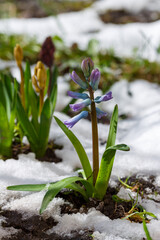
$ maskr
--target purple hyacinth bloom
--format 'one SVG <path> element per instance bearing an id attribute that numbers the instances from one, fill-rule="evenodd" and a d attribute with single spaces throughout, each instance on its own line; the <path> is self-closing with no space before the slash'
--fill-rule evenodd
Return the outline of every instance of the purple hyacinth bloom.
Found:
<path id="1" fill-rule="evenodd" d="M 102 117 L 107 115 L 107 113 L 103 111 L 102 111 L 98 108 L 96 108 L 97 117 L 98 119 L 102 118 Z"/>
<path id="2" fill-rule="evenodd" d="M 89 98 L 88 94 L 84 93 L 80 93 L 71 91 L 69 91 L 67 92 L 69 96 L 75 99 L 85 99 Z"/>
<path id="3" fill-rule="evenodd" d="M 93 90 L 97 90 L 98 88 L 99 83 L 101 75 L 100 71 L 98 69 L 94 69 L 91 74 L 90 79 L 90 84 Z"/>
<path id="4" fill-rule="evenodd" d="M 111 91 L 109 92 L 104 95 L 96 97 L 94 100 L 95 103 L 99 103 L 103 101 L 107 101 L 113 98 L 112 96 L 112 92 Z"/>
<path id="5" fill-rule="evenodd" d="M 66 121 L 64 121 L 64 123 L 68 128 L 72 128 L 77 122 L 83 118 L 86 118 L 88 115 L 88 111 L 82 111 L 81 113 L 70 119 Z"/>
<path id="6" fill-rule="evenodd" d="M 86 58 L 82 61 L 81 68 L 86 78 L 87 76 L 87 79 L 90 75 L 92 70 L 93 70 L 94 66 L 94 64 L 92 60 L 90 59 L 92 58 Z"/>
<path id="7" fill-rule="evenodd" d="M 85 89 L 87 88 L 87 83 L 82 80 L 81 79 L 76 73 L 74 70 L 71 75 L 70 73 L 70 75 L 71 79 L 82 88 Z"/>
<path id="8" fill-rule="evenodd" d="M 79 111 L 83 108 L 91 104 L 91 102 L 90 98 L 88 98 L 83 101 L 79 103 L 75 104 L 70 104 L 70 108 L 71 107 L 73 111 Z"/>

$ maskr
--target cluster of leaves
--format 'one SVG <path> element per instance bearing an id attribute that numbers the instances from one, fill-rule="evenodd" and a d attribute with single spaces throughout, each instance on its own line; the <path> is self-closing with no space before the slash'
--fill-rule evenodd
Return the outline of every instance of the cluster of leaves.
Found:
<path id="1" fill-rule="evenodd" d="M 30 146 L 32 150 L 36 155 L 36 157 L 42 157 L 45 153 L 47 146 L 50 127 L 51 122 L 56 102 L 57 92 L 57 68 L 55 67 L 53 72 L 52 79 L 52 84 L 50 88 L 50 96 L 46 96 L 49 82 L 49 70 L 47 80 L 45 91 L 46 98 L 43 106 L 41 114 L 39 114 L 39 109 L 40 99 L 33 89 L 31 77 L 30 66 L 27 61 L 26 66 L 24 73 L 24 87 L 25 105 L 25 109 L 21 100 L 20 91 L 20 87 L 19 83 L 11 78 L 7 75 L 1 74 L 0 77 L 0 110 L 1 114 L 0 119 L 0 154 L 3 158 L 12 156 L 12 145 L 14 134 L 14 130 L 18 128 L 18 132 L 21 133 L 20 141 L 24 135 L 27 136 Z"/>
<path id="2" fill-rule="evenodd" d="M 10 77 L 6 75 L 0 74 L 0 122 L 0 156 L 3 157 L 10 157 L 11 155 L 12 150 L 11 149 L 14 132 L 15 122 L 16 111 L 17 95 L 17 86 L 16 82 L 12 82 Z"/>
<path id="3" fill-rule="evenodd" d="M 32 150 L 36 155 L 36 157 L 40 157 L 44 156 L 48 142 L 49 133 L 52 117 L 55 107 L 57 96 L 57 68 L 55 67 L 53 72 L 52 79 L 52 84 L 50 90 L 50 95 L 46 97 L 45 101 L 43 105 L 42 111 L 39 116 L 39 113 L 40 97 L 36 94 L 33 88 L 31 78 L 30 68 L 29 63 L 26 63 L 26 68 L 24 73 L 25 79 L 25 100 L 26 106 L 25 110 L 24 108 L 21 101 L 20 96 L 18 96 L 17 101 L 17 116 L 21 126 L 24 133 L 27 137 L 30 144 Z M 49 70 L 48 73 L 47 81 L 46 85 L 45 90 L 45 96 L 47 93 L 50 75 L 49 77 Z"/>

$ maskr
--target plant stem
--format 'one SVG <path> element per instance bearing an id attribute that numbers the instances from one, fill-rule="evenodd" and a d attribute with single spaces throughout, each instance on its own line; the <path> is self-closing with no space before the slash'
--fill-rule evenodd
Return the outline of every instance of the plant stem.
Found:
<path id="1" fill-rule="evenodd" d="M 92 100 L 91 107 L 91 114 L 92 130 L 92 144 L 93 154 L 92 152 L 93 156 L 93 184 L 95 185 L 99 169 L 99 152 L 98 139 L 98 135 L 97 120 L 96 109 L 94 99 L 94 93 L 91 87 L 89 85 L 89 91 L 91 102 Z"/>
<path id="2" fill-rule="evenodd" d="M 21 77 L 20 90 L 20 94 L 23 107 L 25 108 L 25 101 L 24 86 L 24 81 L 23 72 L 22 65 L 19 65 L 19 68 Z"/>
<path id="3" fill-rule="evenodd" d="M 52 77 L 53 72 L 52 71 L 52 67 L 49 67 L 49 77 L 50 75 L 49 79 L 48 90 L 47 91 L 49 97 L 51 93 L 51 91 Z"/>
<path id="4" fill-rule="evenodd" d="M 40 91 L 40 116 L 41 114 L 42 109 L 43 105 L 44 95 L 44 90 L 42 88 Z"/>

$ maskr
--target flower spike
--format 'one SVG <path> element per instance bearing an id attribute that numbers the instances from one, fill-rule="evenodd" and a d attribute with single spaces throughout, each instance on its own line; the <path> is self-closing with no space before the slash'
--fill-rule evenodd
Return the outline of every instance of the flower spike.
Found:
<path id="1" fill-rule="evenodd" d="M 71 75 L 70 73 L 70 75 L 71 79 L 82 88 L 85 89 L 87 88 L 87 83 L 82 80 L 81 79 L 76 73 L 74 70 Z"/>
<path id="2" fill-rule="evenodd" d="M 69 128 L 72 128 L 77 122 L 83 118 L 86 118 L 88 115 L 88 111 L 82 111 L 82 112 L 69 120 L 65 121 L 64 120 L 64 124 Z"/>
<path id="3" fill-rule="evenodd" d="M 104 95 L 96 97 L 94 100 L 95 103 L 99 103 L 103 101 L 107 101 L 112 99 L 113 97 L 112 96 L 112 92 L 111 91 L 109 92 Z"/>
<path id="4" fill-rule="evenodd" d="M 69 94 L 67 95 L 75 99 L 84 99 L 84 100 L 88 98 L 89 98 L 88 94 L 84 93 L 80 93 L 71 91 L 66 92 Z"/>
<path id="5" fill-rule="evenodd" d="M 71 107 L 73 111 L 79 111 L 83 108 L 91 104 L 91 102 L 90 98 L 88 98 L 83 101 L 79 103 L 75 104 L 70 104 L 70 108 Z"/>

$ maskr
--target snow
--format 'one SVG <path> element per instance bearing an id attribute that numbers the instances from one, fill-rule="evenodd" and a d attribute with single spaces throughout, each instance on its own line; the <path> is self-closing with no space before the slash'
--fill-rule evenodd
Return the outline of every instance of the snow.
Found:
<path id="1" fill-rule="evenodd" d="M 118 102 L 120 113 L 129 114 L 129 119 L 119 121 L 118 130 L 117 143 L 126 143 L 131 147 L 131 151 L 127 153 L 117 152 L 112 174 L 112 184 L 117 177 L 128 176 L 135 173 L 144 176 L 150 174 L 157 176 L 154 183 L 159 184 L 159 175 L 160 163 L 159 159 L 160 153 L 159 142 L 158 140 L 160 131 L 159 124 L 160 119 L 159 108 L 160 104 L 159 85 L 149 83 L 146 81 L 138 80 L 129 84 L 124 80 L 114 84 L 112 88 L 114 99 L 105 105 L 103 103 L 102 108 L 111 112 L 115 103 Z M 63 145 L 63 150 L 56 150 L 56 155 L 64 160 L 60 163 L 48 163 L 36 161 L 34 153 L 30 153 L 26 155 L 20 153 L 18 161 L 12 159 L 0 162 L 0 168 L 1 190 L 0 192 L 2 209 L 18 210 L 23 213 L 24 218 L 38 213 L 42 199 L 44 195 L 44 191 L 38 193 L 16 192 L 8 191 L 4 188 L 9 185 L 31 183 L 46 183 L 55 181 L 75 174 L 74 169 L 81 166 L 77 155 L 70 142 L 53 120 L 50 134 L 50 138 L 55 140 L 57 144 Z M 84 214 L 60 215 L 60 207 L 64 202 L 62 199 L 58 198 L 52 202 L 44 213 L 44 216 L 53 216 L 58 223 L 50 232 L 69 234 L 71 230 L 82 229 L 88 228 L 95 231 L 95 239 L 126 239 L 139 240 L 145 237 L 142 224 L 135 223 L 119 219 L 113 221 L 99 212 L 92 208 L 88 214 Z M 73 131 L 83 144 L 90 159 L 92 158 L 91 143 L 91 129 L 89 121 L 84 119 L 73 128 Z M 148 211 L 152 212 L 157 216 L 158 220 L 152 220 L 148 227 L 151 235 L 153 239 L 157 240 L 160 233 L 158 226 L 160 223 L 160 215 L 158 209 L 160 209 L 160 204 L 151 200 L 147 200 L 139 198 L 139 203 Z M 108 125 L 99 124 L 99 138 L 105 142 L 108 132 Z M 136 194 L 127 189 L 121 188 L 118 196 L 125 199 L 129 199 L 129 193 L 136 200 Z M 62 120 L 68 119 L 68 116 L 59 112 L 54 114 Z M 102 156 L 105 146 L 100 144 L 100 156 Z M 129 88 L 132 97 L 128 97 L 127 90 Z M 155 200 L 160 198 L 159 194 L 156 199 L 154 195 Z M 123 89 L 123 91 L 118 91 L 118 89 Z"/>
<path id="2" fill-rule="evenodd" d="M 79 12 L 60 14 L 57 18 L 53 17 L 38 19 L 0 19 L 0 31 L 9 34 L 13 33 L 33 35 L 38 36 L 38 41 L 42 42 L 46 36 L 57 34 L 64 38 L 66 44 L 71 45 L 74 41 L 78 42 L 81 48 L 85 48 L 88 42 L 92 37 L 100 40 L 100 49 L 113 48 L 117 54 L 124 56 L 133 54 L 133 48 L 138 48 L 138 54 L 142 57 L 146 57 L 151 60 L 159 58 L 155 50 L 160 41 L 160 32 L 156 30 L 160 28 L 160 21 L 142 24 L 136 23 L 122 25 L 106 24 L 102 23 L 98 16 L 99 13 L 107 9 L 124 9 L 137 12 L 145 8 L 152 10 L 157 9 L 160 4 L 159 0 L 143 0 L 136 2 L 132 0 L 110 0 L 106 1 L 102 0 L 96 2 L 89 8 Z M 155 177 L 155 185 L 160 187 L 160 89 L 159 85 L 150 83 L 144 80 L 138 79 L 130 83 L 123 79 L 112 86 L 113 99 L 106 103 L 101 104 L 102 109 L 111 115 L 115 104 L 118 103 L 119 113 L 127 115 L 128 119 L 120 119 L 118 126 L 117 143 L 126 143 L 131 147 L 131 152 L 117 152 L 113 168 L 111 180 L 111 185 L 115 186 L 118 177 L 124 177 L 136 174 L 145 178 L 153 174 Z M 50 137 L 55 143 L 63 146 L 63 150 L 56 150 L 56 156 L 63 158 L 62 162 L 56 164 L 52 163 L 39 162 L 33 153 L 25 154 L 20 154 L 18 160 L 10 159 L 6 161 L 0 161 L 0 206 L 2 210 L 17 210 L 22 212 L 24 219 L 39 213 L 40 206 L 44 195 L 44 191 L 36 193 L 22 192 L 15 192 L 6 190 L 7 185 L 24 184 L 36 184 L 52 182 L 78 174 L 74 170 L 81 167 L 78 157 L 72 145 L 53 119 L 50 133 Z M 94 231 L 94 240 L 141 240 L 145 235 L 142 224 L 132 222 L 120 219 L 112 220 L 102 214 L 93 208 L 86 214 L 67 214 L 61 215 L 60 210 L 60 206 L 64 204 L 64 200 L 60 198 L 55 198 L 49 205 L 43 214 L 44 217 L 52 216 L 59 223 L 47 232 L 53 232 L 65 234 L 69 234 L 73 230 L 82 230 L 88 228 Z M 139 195 L 138 201 L 146 210 L 155 214 L 157 219 L 152 219 L 147 226 L 151 235 L 153 240 L 159 240 L 160 232 L 160 204 L 152 199 L 159 201 L 160 195 L 149 194 L 150 199 L 142 199 Z M 90 122 L 83 119 L 73 127 L 73 131 L 78 138 L 82 143 L 90 160 L 92 159 L 91 136 L 91 129 Z M 60 112 L 70 100 L 66 94 L 69 89 L 68 76 L 58 77 L 58 99 L 56 107 L 55 115 L 63 121 L 70 118 Z M 106 141 L 109 129 L 109 125 L 98 124 L 99 138 L 99 142 Z M 20 77 L 14 62 L 6 62 L 0 60 L 0 70 L 9 65 L 14 76 L 18 78 Z M 118 196 L 125 199 L 129 199 L 129 193 L 135 200 L 137 194 L 128 189 L 121 187 Z M 18 231 L 13 228 L 7 228 L 7 233 L 1 225 L 3 218 L 0 218 L 0 236 L 2 237 Z M 99 145 L 100 159 L 104 151 L 105 145 Z"/>

